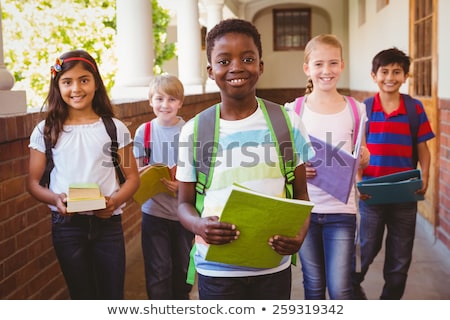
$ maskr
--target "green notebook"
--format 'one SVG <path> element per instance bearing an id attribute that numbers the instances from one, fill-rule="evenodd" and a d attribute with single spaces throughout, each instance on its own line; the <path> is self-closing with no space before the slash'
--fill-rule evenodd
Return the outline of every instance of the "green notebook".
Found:
<path id="1" fill-rule="evenodd" d="M 231 243 L 222 245 L 210 245 L 206 256 L 206 260 L 241 266 L 260 268 L 272 268 L 278 266 L 283 256 L 275 252 L 268 244 L 269 238 L 275 235 L 280 235 L 293 237 L 298 233 L 313 208 L 312 202 L 293 199 L 279 198 L 259 193 L 235 184 L 223 210 L 220 221 L 235 224 L 240 233 L 239 238 Z"/>

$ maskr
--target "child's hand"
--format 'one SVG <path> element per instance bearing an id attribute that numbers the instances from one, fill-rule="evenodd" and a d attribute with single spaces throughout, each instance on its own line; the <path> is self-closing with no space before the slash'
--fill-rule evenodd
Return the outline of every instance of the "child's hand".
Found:
<path id="1" fill-rule="evenodd" d="M 422 188 L 416 191 L 416 194 L 420 195 L 424 195 L 426 193 L 428 185 L 428 179 L 423 179 L 422 182 Z"/>
<path id="2" fill-rule="evenodd" d="M 60 193 L 62 194 L 56 195 L 55 204 L 56 207 L 58 211 L 61 215 L 72 215 L 68 213 L 67 212 L 67 195 L 64 193 Z"/>
<path id="3" fill-rule="evenodd" d="M 305 165 L 306 174 L 306 178 L 313 178 L 317 175 L 316 170 L 312 165 L 310 162 L 306 162 Z"/>
<path id="4" fill-rule="evenodd" d="M 105 197 L 106 201 L 106 207 L 105 209 L 97 210 L 94 211 L 94 215 L 99 218 L 103 219 L 107 219 L 111 217 L 112 216 L 115 209 L 114 197 Z"/>
<path id="5" fill-rule="evenodd" d="M 219 222 L 219 218 L 217 216 L 211 217 L 199 218 L 194 228 L 194 233 L 200 236 L 209 244 L 215 244 L 217 245 L 229 243 L 234 240 L 238 239 L 239 233 L 235 225 L 223 222 Z"/>
<path id="6" fill-rule="evenodd" d="M 361 146 L 360 155 L 359 169 L 364 169 L 368 166 L 370 159 L 370 153 L 367 147 L 363 146 Z"/>
<path id="7" fill-rule="evenodd" d="M 177 193 L 178 189 L 178 181 L 176 180 L 169 180 L 165 178 L 161 178 L 161 182 L 165 185 L 168 190 L 172 192 Z"/>
<path id="8" fill-rule="evenodd" d="M 368 194 L 363 194 L 359 193 L 359 198 L 364 201 L 365 200 L 369 199 L 372 197 Z"/>
<path id="9" fill-rule="evenodd" d="M 292 237 L 288 237 L 277 235 L 275 235 L 269 239 L 269 244 L 278 254 L 283 255 L 292 255 L 298 252 L 303 242 L 300 237 L 301 236 Z"/>

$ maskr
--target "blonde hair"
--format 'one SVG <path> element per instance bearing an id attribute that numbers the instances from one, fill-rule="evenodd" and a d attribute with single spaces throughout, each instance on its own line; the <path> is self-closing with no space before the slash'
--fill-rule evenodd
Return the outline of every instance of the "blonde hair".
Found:
<path id="1" fill-rule="evenodd" d="M 149 100 L 151 100 L 153 96 L 157 93 L 163 93 L 173 97 L 183 102 L 184 100 L 184 87 L 180 80 L 176 76 L 168 74 L 163 74 L 165 75 L 160 75 L 156 76 L 150 81 L 149 88 Z"/>
<path id="2" fill-rule="evenodd" d="M 321 34 L 314 37 L 309 41 L 305 47 L 304 54 L 304 63 L 308 65 L 310 57 L 312 51 L 313 51 L 317 44 L 323 44 L 331 46 L 340 49 L 341 58 L 343 55 L 343 48 L 341 43 L 339 39 L 335 35 L 331 34 Z M 311 93 L 313 90 L 313 83 L 310 77 L 308 80 L 306 86 L 305 94 Z"/>

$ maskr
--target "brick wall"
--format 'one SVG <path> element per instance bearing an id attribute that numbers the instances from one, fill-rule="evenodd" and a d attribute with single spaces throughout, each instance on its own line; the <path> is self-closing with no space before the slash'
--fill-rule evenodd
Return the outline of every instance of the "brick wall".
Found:
<path id="1" fill-rule="evenodd" d="M 0 299 L 68 299 L 68 292 L 54 252 L 51 239 L 51 223 L 48 207 L 38 202 L 26 192 L 26 181 L 28 170 L 29 151 L 28 149 L 29 137 L 34 127 L 41 119 L 42 115 L 38 113 L 0 117 Z M 114 106 L 118 118 L 125 122 L 133 135 L 138 125 L 153 118 L 153 114 L 148 106 L 148 101 L 119 103 Z M 139 206 L 130 199 L 124 211 L 123 220 L 125 237 L 127 245 L 140 234 L 140 225 L 141 215 Z M 186 121 L 206 107 L 220 100 L 218 93 L 195 96 L 187 96 L 180 114 Z"/>
<path id="2" fill-rule="evenodd" d="M 440 116 L 440 130 L 439 134 L 440 142 L 440 151 L 439 164 L 440 168 L 439 185 L 440 196 L 439 201 L 439 224 L 437 230 L 437 238 L 444 243 L 447 248 L 450 248 L 450 99 L 445 100 L 441 99 L 439 102 Z"/>

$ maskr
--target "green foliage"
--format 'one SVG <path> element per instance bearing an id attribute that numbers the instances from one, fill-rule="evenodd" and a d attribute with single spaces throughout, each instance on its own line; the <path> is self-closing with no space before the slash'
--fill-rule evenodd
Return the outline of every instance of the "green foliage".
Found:
<path id="1" fill-rule="evenodd" d="M 97 60 L 103 79 L 108 90 L 114 86 L 114 78 L 117 71 L 117 60 L 114 48 L 116 33 L 116 0 L 60 0 L 56 1 L 44 0 L 25 1 L 21 0 L 1 0 L 4 56 L 6 67 L 13 75 L 15 79 L 14 90 L 25 90 L 27 94 L 27 102 L 30 107 L 40 107 L 46 97 L 50 75 L 50 67 L 59 55 L 67 51 L 75 49 L 85 49 Z M 153 15 L 155 54 L 155 74 L 163 73 L 162 66 L 164 61 L 171 59 L 175 56 L 175 44 L 167 43 L 166 30 L 170 20 L 169 12 L 159 6 L 157 0 L 152 0 Z"/>
<path id="2" fill-rule="evenodd" d="M 170 60 L 175 57 L 176 53 L 176 48 L 174 43 L 168 43 L 166 30 L 170 22 L 170 16 L 169 11 L 159 6 L 157 0 L 152 0 L 152 9 L 153 31 L 154 38 L 155 56 L 154 66 L 153 70 L 155 75 L 163 73 L 162 66 L 164 61 Z"/>

